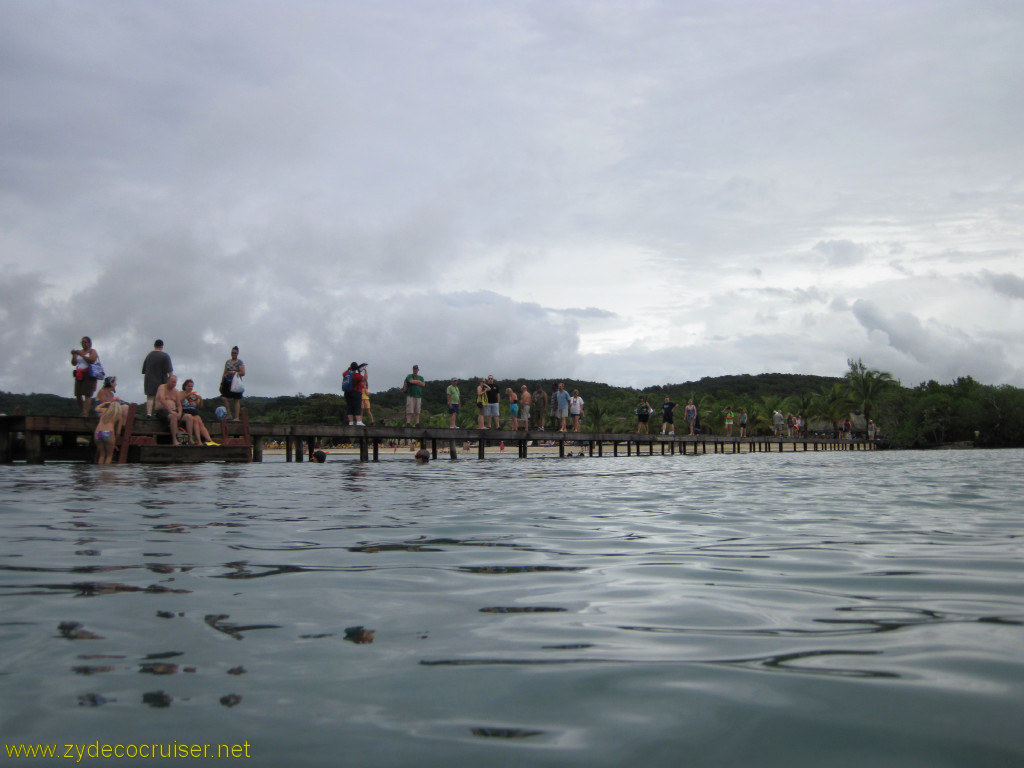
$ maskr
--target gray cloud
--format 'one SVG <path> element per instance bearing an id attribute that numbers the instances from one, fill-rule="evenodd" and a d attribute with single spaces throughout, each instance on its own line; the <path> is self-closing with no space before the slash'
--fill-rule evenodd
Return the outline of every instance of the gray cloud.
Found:
<path id="1" fill-rule="evenodd" d="M 850 266 L 861 263 L 865 258 L 865 247 L 847 240 L 841 241 L 824 241 L 816 243 L 812 250 L 824 257 L 828 265 L 832 267 Z"/>
<path id="2" fill-rule="evenodd" d="M 982 270 L 978 276 L 978 281 L 998 293 L 1013 299 L 1024 299 L 1024 279 L 1020 275 L 1009 273 L 994 273 L 988 270 Z"/>

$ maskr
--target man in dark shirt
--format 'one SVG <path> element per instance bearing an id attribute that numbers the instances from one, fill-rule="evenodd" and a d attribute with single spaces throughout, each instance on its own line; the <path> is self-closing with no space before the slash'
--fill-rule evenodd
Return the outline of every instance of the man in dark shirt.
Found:
<path id="1" fill-rule="evenodd" d="M 173 371 L 171 359 L 167 353 L 163 351 L 163 340 L 157 339 L 154 343 L 154 349 L 146 356 L 141 371 L 144 377 L 144 391 L 146 396 L 147 416 L 151 417 L 153 413 L 155 397 L 158 388 L 165 383 Z"/>
<path id="2" fill-rule="evenodd" d="M 674 420 L 673 411 L 676 406 L 676 403 L 672 402 L 668 396 L 666 396 L 662 407 L 662 421 L 663 421 L 661 434 L 666 435 L 666 428 L 670 429 L 669 434 L 674 436 Z"/>

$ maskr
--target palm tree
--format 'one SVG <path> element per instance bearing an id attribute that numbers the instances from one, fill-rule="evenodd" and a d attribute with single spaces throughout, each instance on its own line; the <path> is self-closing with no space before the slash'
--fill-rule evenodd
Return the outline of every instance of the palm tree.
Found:
<path id="1" fill-rule="evenodd" d="M 852 403 L 848 389 L 844 383 L 838 381 L 830 388 L 824 389 L 812 397 L 811 415 L 818 419 L 826 420 L 833 428 L 848 416 Z"/>
<path id="2" fill-rule="evenodd" d="M 586 407 L 586 421 L 589 425 L 591 431 L 596 432 L 603 432 L 607 431 L 607 426 L 608 412 L 599 404 L 595 403 Z"/>
<path id="3" fill-rule="evenodd" d="M 864 415 L 865 422 L 870 421 L 873 414 L 883 393 L 895 384 L 895 379 L 889 373 L 866 368 L 863 362 L 859 358 L 855 363 L 852 359 L 848 359 L 849 371 L 846 375 L 846 386 L 854 408 Z"/>
<path id="4" fill-rule="evenodd" d="M 781 397 L 774 395 L 763 395 L 759 404 L 751 404 L 754 409 L 754 422 L 756 425 L 758 433 L 772 435 L 774 430 L 773 416 L 775 411 L 782 409 L 783 402 Z"/>
<path id="5" fill-rule="evenodd" d="M 804 394 L 800 395 L 793 395 L 785 399 L 784 404 L 785 410 L 795 416 L 801 416 L 803 419 L 803 427 L 806 432 L 807 426 L 807 419 L 809 418 L 812 407 L 813 395 L 809 394 Z"/>

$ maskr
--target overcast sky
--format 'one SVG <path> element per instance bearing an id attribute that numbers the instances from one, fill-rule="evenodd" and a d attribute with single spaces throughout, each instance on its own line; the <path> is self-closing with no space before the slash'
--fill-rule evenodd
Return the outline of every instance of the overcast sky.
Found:
<path id="1" fill-rule="evenodd" d="M 124 398 L 142 399 L 141 361 L 157 337 L 164 339 L 177 371 L 211 397 L 232 344 L 240 345 L 250 395 L 339 392 L 341 371 L 352 361 L 369 362 L 372 390 L 397 386 L 415 362 L 426 376 L 566 377 L 642 387 L 724 374 L 787 372 L 841 376 L 852 357 L 910 384 L 970 375 L 985 383 L 1024 386 L 1024 6 L 1019 0 L 748 0 L 586 1 L 310 0 L 0 0 L 0 390 L 72 395 L 70 349 L 89 334 Z"/>

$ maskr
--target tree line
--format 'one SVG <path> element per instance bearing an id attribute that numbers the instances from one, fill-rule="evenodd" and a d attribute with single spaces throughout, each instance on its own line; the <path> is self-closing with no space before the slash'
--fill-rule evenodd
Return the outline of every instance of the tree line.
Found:
<path id="1" fill-rule="evenodd" d="M 675 411 L 677 433 L 684 433 L 683 407 L 690 398 L 697 406 L 704 434 L 722 434 L 725 410 L 747 409 L 749 435 L 772 435 L 774 410 L 802 416 L 808 433 L 834 434 L 846 419 L 850 419 L 856 433 L 865 434 L 868 419 L 876 422 L 879 439 L 894 448 L 925 448 L 965 442 L 984 447 L 1024 447 L 1024 390 L 1007 385 L 990 387 L 965 376 L 945 385 L 932 380 L 912 388 L 903 386 L 888 373 L 868 368 L 862 361 L 849 360 L 849 369 L 842 378 L 776 373 L 701 378 L 695 381 L 636 389 L 572 379 L 515 379 L 498 381 L 503 393 L 507 387 L 518 393 L 524 383 L 532 394 L 539 384 L 550 394 L 557 381 L 563 381 L 567 390 L 578 389 L 585 402 L 584 431 L 626 433 L 636 431 L 635 409 L 641 395 L 653 406 L 652 431 L 660 430 L 661 406 L 666 396 L 679 405 Z M 297 394 L 293 396 L 244 398 L 251 421 L 309 424 L 339 423 L 345 419 L 345 403 L 340 393 Z M 75 399 L 46 394 L 15 394 L 0 391 L 0 412 L 72 416 L 77 414 Z M 371 394 L 373 418 L 377 424 L 404 425 L 405 396 L 400 386 Z M 421 426 L 448 427 L 445 393 L 449 380 L 436 380 L 425 383 Z M 457 426 L 469 429 L 476 427 L 475 385 L 480 376 L 461 380 L 462 410 Z M 502 399 L 502 422 L 507 425 L 509 417 L 506 398 Z"/>

